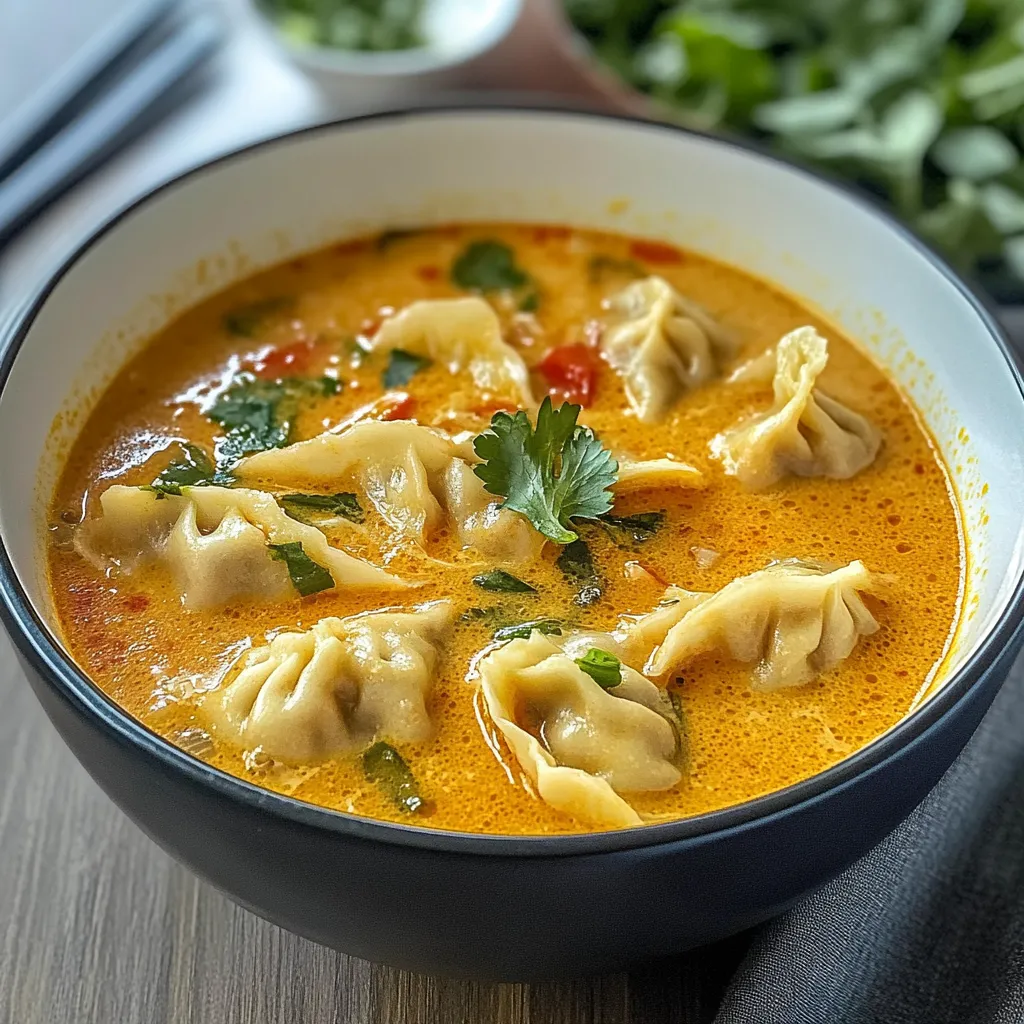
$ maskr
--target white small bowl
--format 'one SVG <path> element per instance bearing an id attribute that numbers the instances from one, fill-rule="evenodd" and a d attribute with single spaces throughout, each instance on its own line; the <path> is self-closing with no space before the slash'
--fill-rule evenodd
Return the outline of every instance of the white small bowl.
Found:
<path id="1" fill-rule="evenodd" d="M 358 51 L 318 45 L 304 45 L 288 38 L 257 0 L 250 0 L 250 5 L 264 33 L 289 60 L 308 74 L 318 87 L 333 98 L 365 107 L 378 106 L 399 100 L 408 104 L 412 92 L 418 89 L 444 89 L 470 84 L 476 62 L 508 35 L 520 16 L 524 0 L 427 0 L 423 20 L 424 46 L 392 51 Z"/>

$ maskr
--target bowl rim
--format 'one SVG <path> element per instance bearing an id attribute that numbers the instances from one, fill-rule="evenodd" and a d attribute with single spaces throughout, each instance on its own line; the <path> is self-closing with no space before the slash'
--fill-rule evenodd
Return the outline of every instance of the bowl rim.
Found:
<path id="1" fill-rule="evenodd" d="M 572 856 L 641 849 L 675 842 L 705 842 L 725 832 L 748 828 L 814 803 L 873 771 L 917 741 L 972 691 L 1012 643 L 1024 620 L 1024 563 L 1018 569 L 1014 586 L 996 620 L 970 657 L 931 699 L 859 750 L 816 775 L 736 805 L 682 819 L 612 831 L 553 835 L 516 835 L 463 832 L 381 820 L 326 808 L 267 790 L 209 765 L 164 739 L 123 710 L 65 654 L 57 637 L 36 611 L 14 568 L 5 539 L 0 535 L 0 618 L 19 654 L 63 703 L 107 734 L 106 738 L 144 757 L 152 757 L 180 783 L 212 790 L 216 795 L 295 825 L 338 835 L 342 839 L 362 839 L 444 853 L 505 856 Z M 49 273 L 30 298 L 16 307 L 0 328 L 0 402 L 6 390 L 19 352 L 45 303 L 71 269 L 122 222 L 163 194 L 215 168 L 309 137 L 418 118 L 500 117 L 504 116 L 599 121 L 616 128 L 682 134 L 708 145 L 742 151 L 835 190 L 916 250 L 969 303 L 1005 361 L 1024 404 L 1024 382 L 1007 337 L 985 299 L 965 281 L 922 239 L 855 187 L 761 149 L 758 145 L 678 125 L 643 120 L 619 114 L 534 102 L 498 102 L 492 101 L 427 104 L 343 118 L 279 133 L 225 153 L 179 173 L 138 196 L 100 225 Z"/>

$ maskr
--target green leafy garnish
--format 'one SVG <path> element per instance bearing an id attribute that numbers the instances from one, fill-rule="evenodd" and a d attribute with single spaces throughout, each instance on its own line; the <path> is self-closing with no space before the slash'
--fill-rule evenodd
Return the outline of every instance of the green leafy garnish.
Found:
<path id="1" fill-rule="evenodd" d="M 664 525 L 665 511 L 650 511 L 624 516 L 618 516 L 608 513 L 599 516 L 597 520 L 617 545 L 628 546 L 646 542 Z"/>
<path id="2" fill-rule="evenodd" d="M 536 312 L 540 304 L 540 298 L 539 293 L 535 290 L 531 290 L 518 302 L 518 311 L 526 313 L 531 313 Z"/>
<path id="3" fill-rule="evenodd" d="M 248 304 L 230 311 L 223 316 L 223 326 L 231 334 L 241 337 L 252 338 L 259 334 L 272 322 L 294 308 L 295 302 L 292 297 L 276 297 Z"/>
<path id="4" fill-rule="evenodd" d="M 575 659 L 577 666 L 594 680 L 600 686 L 605 689 L 610 689 L 619 685 L 622 680 L 622 669 L 620 660 L 615 656 L 597 648 L 590 648 L 583 657 Z"/>
<path id="5" fill-rule="evenodd" d="M 503 505 L 525 516 L 540 533 L 557 543 L 568 544 L 579 537 L 569 524 L 573 518 L 594 519 L 610 511 L 613 498 L 610 490 L 616 479 L 618 465 L 589 428 L 576 425 L 581 406 L 565 403 L 556 411 L 546 396 L 539 410 L 535 430 L 524 410 L 516 413 L 497 412 L 492 418 L 490 429 L 474 439 L 474 450 L 483 463 L 473 468 L 489 493 L 505 498 Z"/>
<path id="6" fill-rule="evenodd" d="M 378 786 L 392 802 L 401 810 L 408 813 L 414 813 L 422 810 L 425 804 L 417 782 L 407 763 L 393 746 L 383 741 L 377 741 L 362 754 L 362 768 L 367 779 Z"/>
<path id="7" fill-rule="evenodd" d="M 424 45 L 423 24 L 425 0 L 259 0 L 259 6 L 273 18 L 279 32 L 294 44 L 303 47 L 322 46 L 351 51 L 386 51 L 410 49 Z"/>
<path id="8" fill-rule="evenodd" d="M 279 496 L 277 500 L 290 517 L 302 522 L 329 516 L 340 516 L 354 523 L 364 523 L 365 513 L 354 493 L 348 492 L 339 492 L 332 494 L 291 493 Z"/>
<path id="9" fill-rule="evenodd" d="M 515 593 L 537 593 L 536 588 L 508 572 L 503 570 L 493 570 L 473 577 L 473 583 L 482 589 L 494 592 Z"/>
<path id="10" fill-rule="evenodd" d="M 213 482 L 216 472 L 216 467 L 210 457 L 204 449 L 191 443 L 181 444 L 184 458 L 171 461 L 150 484 L 147 489 L 154 491 L 160 496 L 181 494 L 181 487 L 209 484 Z"/>
<path id="11" fill-rule="evenodd" d="M 403 387 L 419 372 L 431 366 L 431 359 L 397 348 L 390 351 L 388 364 L 382 374 L 382 382 L 385 389 L 393 389 Z"/>
<path id="12" fill-rule="evenodd" d="M 523 287 L 530 283 L 529 275 L 516 264 L 513 250 L 502 242 L 491 240 L 478 240 L 469 244 L 453 263 L 451 269 L 451 280 L 460 288 L 485 292 L 508 290 L 513 291 Z"/>
<path id="13" fill-rule="evenodd" d="M 494 631 L 493 640 L 502 642 L 514 639 L 528 639 L 532 631 L 537 631 L 545 635 L 561 635 L 563 625 L 561 621 L 553 618 L 539 618 L 499 628 Z"/>
<path id="14" fill-rule="evenodd" d="M 564 547 L 556 560 L 556 565 L 570 581 L 576 585 L 577 592 L 573 602 L 584 607 L 591 605 L 600 599 L 604 590 L 604 582 L 594 562 L 589 546 L 585 541 L 578 539 Z"/>
<path id="15" fill-rule="evenodd" d="M 205 412 L 208 417 L 226 430 L 226 435 L 217 441 L 217 463 L 223 467 L 230 466 L 246 455 L 289 444 L 292 422 L 301 399 L 331 396 L 340 389 L 340 383 L 333 377 L 305 378 L 285 378 L 275 381 L 262 380 L 247 372 L 238 375 Z"/>
<path id="16" fill-rule="evenodd" d="M 290 542 L 279 544 L 267 544 L 273 559 L 285 562 L 293 585 L 300 595 L 304 597 L 335 587 L 335 581 L 328 570 L 316 562 L 305 553 L 301 542 Z"/>
<path id="17" fill-rule="evenodd" d="M 604 254 L 596 254 L 590 258 L 588 265 L 589 278 L 592 283 L 598 284 L 613 276 L 626 277 L 637 279 L 646 276 L 647 272 L 643 266 L 633 259 L 620 259 Z"/>

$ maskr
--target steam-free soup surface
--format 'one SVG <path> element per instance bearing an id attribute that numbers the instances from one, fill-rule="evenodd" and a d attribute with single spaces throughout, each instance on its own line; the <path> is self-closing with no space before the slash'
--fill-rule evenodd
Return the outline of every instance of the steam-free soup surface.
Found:
<path id="1" fill-rule="evenodd" d="M 50 580 L 66 645 L 82 667 L 118 704 L 153 730 L 218 768 L 275 791 L 330 808 L 443 829 L 525 834 L 578 832 L 600 827 L 544 803 L 488 714 L 472 669 L 499 625 L 548 618 L 574 629 L 612 630 L 622 613 L 642 614 L 659 605 L 667 583 L 709 594 L 775 560 L 799 559 L 833 567 L 860 559 L 885 585 L 862 598 L 880 628 L 859 638 L 849 656 L 808 683 L 763 692 L 751 685 L 751 666 L 720 649 L 696 657 L 659 684 L 676 697 L 682 725 L 681 781 L 668 790 L 622 794 L 646 822 L 715 810 L 793 784 L 834 764 L 888 729 L 916 704 L 940 664 L 956 618 L 963 555 L 956 511 L 941 459 L 897 386 L 848 340 L 794 299 L 734 268 L 664 246 L 562 228 L 477 225 L 372 238 L 303 257 L 246 281 L 181 316 L 151 341 L 111 383 L 69 454 L 51 510 Z M 636 459 L 673 458 L 703 472 L 704 488 L 655 487 L 616 496 L 615 516 L 664 510 L 660 527 L 640 542 L 587 522 L 578 524 L 602 582 L 593 604 L 578 604 L 579 583 L 556 564 L 563 547 L 548 541 L 535 560 L 503 567 L 535 588 L 536 593 L 492 593 L 472 581 L 498 564 L 459 547 L 455 530 L 434 531 L 425 551 L 393 539 L 355 483 L 340 479 L 330 492 L 354 492 L 366 513 L 362 530 L 328 533 L 334 543 L 420 586 L 400 593 L 336 588 L 269 601 L 236 600 L 223 607 L 187 610 L 173 576 L 156 561 L 130 573 L 94 566 L 75 549 L 75 532 L 100 513 L 98 498 L 111 484 L 149 485 L 189 442 L 213 456 L 226 429 L 206 415 L 219 394 L 246 371 L 258 380 L 330 378 L 293 401 L 290 443 L 363 419 L 406 420 L 479 435 L 497 410 L 522 404 L 482 392 L 467 372 L 450 373 L 442 361 L 417 366 L 406 382 L 384 387 L 387 353 L 365 352 L 382 321 L 415 301 L 466 295 L 452 269 L 471 244 L 483 239 L 510 253 L 522 277 L 484 294 L 498 311 L 505 340 L 529 366 L 535 396 L 554 391 L 584 405 L 580 419 L 610 451 Z M 309 628 L 320 619 L 443 599 L 454 602 L 454 623 L 441 644 L 428 705 L 435 733 L 426 742 L 395 744 L 425 803 L 412 813 L 367 774 L 359 749 L 315 763 L 291 763 L 233 745 L 209 726 L 201 700 L 222 685 L 242 655 L 279 632 Z M 817 385 L 882 431 L 882 446 L 871 464 L 848 479 L 789 476 L 761 491 L 746 489 L 708 450 L 712 438 L 772 405 L 771 376 L 731 382 L 729 372 L 805 324 L 828 339 L 829 362 Z M 621 378 L 596 348 L 609 315 L 603 301 L 643 275 L 658 275 L 706 310 L 738 343 L 715 377 L 683 393 L 658 423 L 643 423 L 632 411 Z M 546 355 L 566 345 L 588 346 L 592 393 L 585 396 Z"/>

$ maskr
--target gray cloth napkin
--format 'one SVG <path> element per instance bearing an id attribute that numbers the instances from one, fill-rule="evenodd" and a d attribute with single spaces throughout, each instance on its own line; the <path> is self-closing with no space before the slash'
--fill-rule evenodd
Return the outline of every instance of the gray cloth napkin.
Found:
<path id="1" fill-rule="evenodd" d="M 982 724 L 959 759 L 911 817 L 873 851 L 828 886 L 761 930 L 735 975 L 715 1024 L 1014 1024 L 1024 1023 L 1024 658 L 1017 663 Z"/>

